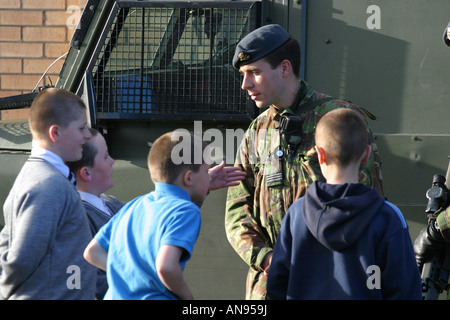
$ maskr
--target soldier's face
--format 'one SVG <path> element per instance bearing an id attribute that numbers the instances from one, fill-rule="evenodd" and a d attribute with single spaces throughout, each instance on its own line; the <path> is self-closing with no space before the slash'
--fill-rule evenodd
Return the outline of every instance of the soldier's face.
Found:
<path id="1" fill-rule="evenodd" d="M 247 91 L 250 97 L 256 104 L 258 108 L 264 108 L 274 104 L 277 108 L 282 100 L 283 91 L 284 89 L 283 74 L 281 65 L 274 69 L 263 59 L 262 59 L 249 64 L 241 66 L 239 70 L 243 77 L 242 85 L 241 88 Z"/>

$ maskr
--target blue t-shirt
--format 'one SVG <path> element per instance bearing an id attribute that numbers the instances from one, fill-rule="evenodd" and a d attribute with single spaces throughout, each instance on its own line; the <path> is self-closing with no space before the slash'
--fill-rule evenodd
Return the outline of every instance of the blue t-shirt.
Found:
<path id="1" fill-rule="evenodd" d="M 190 258 L 201 228 L 201 217 L 199 207 L 190 201 L 190 197 L 186 191 L 174 185 L 162 183 L 155 183 L 155 190 L 128 203 L 104 226 L 100 229 L 95 238 L 102 248 L 108 251 L 107 266 L 107 277 L 109 288 L 104 299 L 125 299 L 129 300 L 150 299 L 178 299 L 164 285 L 158 277 L 155 264 L 156 258 L 160 248 L 164 245 L 174 245 L 185 249 L 180 262 L 180 267 L 184 270 L 186 261 Z"/>

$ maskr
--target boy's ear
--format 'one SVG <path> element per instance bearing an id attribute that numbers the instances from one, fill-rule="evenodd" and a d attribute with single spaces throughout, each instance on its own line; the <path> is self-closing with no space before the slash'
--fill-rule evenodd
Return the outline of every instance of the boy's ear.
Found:
<path id="1" fill-rule="evenodd" d="M 52 141 L 52 142 L 56 142 L 58 138 L 59 134 L 59 129 L 60 129 L 58 125 L 51 125 L 48 130 L 49 136 Z"/>
<path id="2" fill-rule="evenodd" d="M 324 164 L 326 163 L 326 159 L 325 152 L 323 148 L 316 145 L 315 148 L 318 155 L 318 158 L 319 164 Z"/>
<path id="3" fill-rule="evenodd" d="M 367 145 L 366 150 L 365 149 L 364 154 L 361 161 L 361 164 L 366 164 L 369 160 L 371 153 L 372 149 L 370 145 Z"/>
<path id="4" fill-rule="evenodd" d="M 84 180 L 87 181 L 91 181 L 92 179 L 92 175 L 91 170 L 90 168 L 85 166 L 85 167 L 80 168 L 78 171 L 79 176 Z"/>
<path id="5" fill-rule="evenodd" d="M 188 169 L 183 172 L 182 177 L 183 183 L 188 186 L 192 186 L 193 184 L 193 182 L 191 178 L 193 171 L 189 169 Z"/>

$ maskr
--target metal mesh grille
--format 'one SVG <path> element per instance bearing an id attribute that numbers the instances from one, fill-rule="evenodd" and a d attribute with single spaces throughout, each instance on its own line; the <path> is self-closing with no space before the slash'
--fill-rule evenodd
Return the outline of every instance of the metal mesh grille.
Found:
<path id="1" fill-rule="evenodd" d="M 119 114 L 167 114 L 170 118 L 186 114 L 223 115 L 248 113 L 248 100 L 244 91 L 240 89 L 240 74 L 230 65 L 236 44 L 249 30 L 249 8 L 178 8 L 156 7 L 127 7 L 119 9 L 111 25 L 92 72 L 97 104 L 97 111 L 105 117 L 112 113 Z"/>

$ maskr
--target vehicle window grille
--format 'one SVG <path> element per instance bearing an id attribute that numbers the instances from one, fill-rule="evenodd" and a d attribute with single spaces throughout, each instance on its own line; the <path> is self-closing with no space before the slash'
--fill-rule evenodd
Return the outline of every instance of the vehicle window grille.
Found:
<path id="1" fill-rule="evenodd" d="M 116 15 L 110 19 L 107 34 L 92 70 L 97 112 L 100 118 L 149 118 L 157 116 L 161 119 L 183 118 L 189 116 L 197 118 L 252 118 L 255 107 L 244 91 L 240 89 L 241 79 L 239 72 L 232 67 L 231 62 L 237 42 L 256 26 L 252 21 L 252 10 L 248 7 L 227 7 L 223 5 L 216 7 L 190 7 L 188 2 L 181 6 L 155 6 L 149 2 L 139 2 L 139 7 L 126 6 L 125 3 L 116 9 Z"/>

